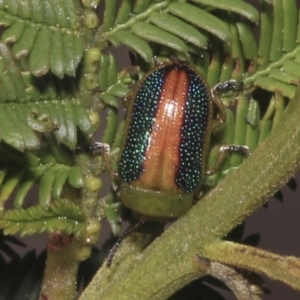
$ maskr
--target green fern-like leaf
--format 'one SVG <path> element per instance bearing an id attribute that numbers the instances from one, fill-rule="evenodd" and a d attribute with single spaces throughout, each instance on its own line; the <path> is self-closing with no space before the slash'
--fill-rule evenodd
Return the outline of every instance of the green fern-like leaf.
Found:
<path id="1" fill-rule="evenodd" d="M 297 5 L 295 1 L 276 1 L 272 4 L 265 2 L 262 3 L 261 37 L 259 43 L 258 53 L 259 57 L 256 72 L 251 75 L 246 76 L 245 80 L 245 84 L 263 88 L 272 92 L 277 92 L 286 97 L 292 99 L 295 93 L 299 81 L 300 71 L 300 52 L 299 37 L 300 31 L 298 27 L 299 22 Z"/>
<path id="2" fill-rule="evenodd" d="M 213 2 L 209 0 L 193 0 L 192 2 L 198 3 L 209 7 L 213 7 L 216 9 L 218 9 L 230 12 L 230 11 L 238 14 L 242 16 L 255 23 L 258 23 L 259 19 L 259 14 L 257 10 L 251 5 L 243 1 L 227 0 L 222 0 Z"/>
<path id="3" fill-rule="evenodd" d="M 102 54 L 99 63 L 99 76 L 98 74 L 99 82 L 99 88 L 101 92 L 100 97 L 103 101 L 105 105 L 112 106 L 118 108 L 118 97 L 125 97 L 130 91 L 128 88 L 128 86 L 132 81 L 129 76 L 124 77 L 123 75 L 118 76 L 118 72 L 116 59 L 112 55 L 108 55 Z"/>
<path id="4" fill-rule="evenodd" d="M 35 78 L 26 72 L 21 72 L 17 62 L 12 56 L 8 47 L 4 44 L 0 44 L 0 84 L 3 88 L 0 98 L 0 116 L 2 120 L 0 131 L 0 138 L 8 144 L 22 151 L 26 149 L 38 149 L 40 146 L 40 141 L 36 133 L 40 133 L 53 132 L 58 141 L 68 146 L 69 148 L 74 149 L 77 141 L 77 126 L 84 134 L 90 134 L 92 130 L 91 123 L 86 108 L 80 105 L 79 101 L 74 100 L 76 90 L 74 80 L 66 77 L 62 82 L 50 74 L 40 78 Z"/>
<path id="5" fill-rule="evenodd" d="M 209 83 L 212 84 L 232 78 L 243 81 L 244 88 L 238 97 L 237 106 L 237 112 L 234 117 L 231 111 L 227 110 L 227 124 L 224 129 L 221 142 L 237 144 L 247 144 L 252 152 L 266 138 L 273 128 L 279 124 L 287 103 L 287 99 L 293 99 L 298 84 L 299 72 L 297 61 L 299 54 L 299 43 L 297 35 L 299 36 L 296 1 L 283 2 L 277 1 L 273 4 L 261 2 L 262 13 L 261 30 L 261 36 L 258 44 L 254 38 L 251 29 L 247 24 L 239 22 L 230 25 L 232 36 L 232 42 L 231 49 L 215 50 L 207 64 L 199 67 L 207 77 Z M 232 155 L 224 164 L 220 171 L 223 177 L 238 166 L 243 159 L 237 155 Z M 251 92 L 258 87 L 274 93 L 270 100 L 264 99 Z M 213 186 L 217 183 L 220 173 L 216 174 L 206 179 L 206 184 Z M 210 166 L 214 165 L 219 147 L 215 147 L 210 154 Z M 221 98 L 226 105 L 232 101 L 232 94 Z M 283 23 L 277 25 L 284 20 L 285 34 L 282 30 Z"/>
<path id="6" fill-rule="evenodd" d="M 33 2 L 23 1 L 13 1 L 7 0 L 0 3 L 0 24 L 6 27 L 2 36 L 2 40 L 5 44 L 12 43 L 12 53 L 17 60 L 27 56 L 29 57 L 29 70 L 36 76 L 40 76 L 45 74 L 50 70 L 59 77 L 63 77 L 65 74 L 73 76 L 84 52 L 84 45 L 83 32 L 80 30 L 78 13 L 79 9 L 78 2 L 70 0 L 64 1 L 45 1 L 41 0 Z"/>
<path id="7" fill-rule="evenodd" d="M 19 233 L 22 235 L 31 235 L 37 233 L 62 231 L 68 234 L 77 233 L 84 228 L 85 217 L 78 206 L 67 200 L 59 200 L 54 202 L 50 205 L 48 210 L 46 210 L 40 205 L 31 207 L 27 209 L 20 208 L 6 211 L 3 215 L 0 221 L 0 227 L 4 229 L 4 234 L 12 234 Z"/>
<path id="8" fill-rule="evenodd" d="M 47 210 L 52 200 L 58 200 L 61 198 L 63 191 L 66 186 L 77 189 L 83 187 L 84 183 L 83 175 L 80 169 L 74 165 L 74 161 L 72 157 L 67 151 L 57 144 L 50 135 L 45 137 L 43 141 L 44 147 L 40 151 L 35 154 L 28 152 L 22 153 L 7 146 L 2 145 L 0 148 L 0 153 L 3 154 L 2 159 L 0 159 L 0 199 L 1 211 L 3 210 L 5 201 L 14 193 L 14 207 L 19 208 L 23 206 L 26 196 L 36 183 L 39 182 L 39 203 Z"/>
<path id="9" fill-rule="evenodd" d="M 195 0 L 190 3 L 175 1 L 161 1 L 157 3 L 151 3 L 151 1 L 123 1 L 118 9 L 117 1 L 107 1 L 105 8 L 103 24 L 104 36 L 115 45 L 121 44 L 125 44 L 140 55 L 146 62 L 151 62 L 153 57 L 153 52 L 147 41 L 154 42 L 186 55 L 191 49 L 188 45 L 190 44 L 200 48 L 206 48 L 208 41 L 208 32 L 225 42 L 231 41 L 231 34 L 227 23 L 215 16 L 212 12 L 217 11 L 233 12 L 234 14 L 243 16 L 254 22 L 258 23 L 258 13 L 256 9 L 250 5 L 244 2 L 228 0 L 219 1 L 214 4 L 209 1 L 201 1 Z"/>
<path id="10" fill-rule="evenodd" d="M 124 134 L 124 121 L 119 124 L 119 97 L 124 97 L 129 91 L 128 85 L 133 83 L 153 66 L 153 55 L 159 60 L 169 60 L 172 55 L 196 68 L 211 86 L 233 78 L 245 85 L 234 93 L 223 94 L 222 101 L 227 106 L 236 101 L 236 114 L 227 108 L 226 124 L 213 135 L 208 167 L 214 166 L 221 144 L 247 144 L 252 152 L 280 122 L 288 100 L 293 98 L 300 73 L 298 15 L 295 1 L 260 1 L 262 12 L 260 16 L 256 9 L 245 1 L 235 0 L 191 0 L 187 1 L 175 0 L 156 1 L 146 0 L 105 0 L 103 23 L 96 33 L 84 34 L 86 22 L 98 1 L 53 0 L 19 1 L 4 0 L 0 5 L 0 25 L 4 26 L 0 48 L 0 117 L 3 124 L 0 129 L 0 200 L 1 216 L 0 225 L 6 234 L 19 233 L 23 235 L 41 232 L 63 231 L 68 234 L 77 234 L 86 229 L 86 224 L 97 224 L 85 232 L 94 242 L 98 233 L 98 216 L 103 213 L 116 224 L 120 219 L 113 192 L 107 198 L 99 213 L 97 198 L 101 183 L 96 177 L 103 170 L 102 158 L 74 153 L 78 143 L 86 145 L 99 122 L 98 114 L 103 108 L 107 114 L 106 125 L 101 141 L 111 145 L 112 157 L 118 157 Z M 103 51 L 110 44 L 115 46 L 126 45 L 137 54 L 135 60 L 140 69 L 134 73 L 129 70 L 118 72 L 116 57 Z M 224 163 L 218 172 L 204 181 L 204 189 L 210 189 L 241 164 L 244 158 L 239 155 L 231 155 Z M 25 197 L 36 182 L 38 186 L 38 205 L 25 208 Z M 261 37 L 258 43 L 253 34 L 253 27 L 261 19 Z M 4 204 L 11 197 L 15 208 L 4 212 Z M 259 88 L 269 91 L 266 99 L 253 93 Z M 75 204 L 80 195 L 87 196 L 87 201 L 80 200 L 80 207 Z M 91 176 L 91 184 L 84 186 L 86 175 Z M 11 289 L 4 295 L 11 298 L 13 294 Z M 82 56 L 83 63 L 77 68 Z M 76 80 L 69 78 L 76 74 Z M 23 283 L 24 293 L 27 284 Z M 114 226 L 116 232 L 120 227 Z"/>

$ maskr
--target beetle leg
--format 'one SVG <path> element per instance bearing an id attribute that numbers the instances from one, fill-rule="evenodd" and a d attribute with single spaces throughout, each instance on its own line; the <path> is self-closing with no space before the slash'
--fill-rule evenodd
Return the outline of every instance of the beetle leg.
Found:
<path id="1" fill-rule="evenodd" d="M 207 175 L 211 175 L 215 173 L 220 167 L 228 154 L 231 153 L 239 153 L 245 156 L 251 155 L 250 154 L 249 147 L 244 145 L 224 145 L 220 147 L 219 152 L 219 153 L 215 166 L 207 171 Z"/>
<path id="2" fill-rule="evenodd" d="M 133 91 L 129 91 L 131 92 L 128 92 L 122 100 L 123 100 L 123 105 L 126 110 L 128 109 L 130 105 L 133 101 L 134 95 Z"/>
<path id="3" fill-rule="evenodd" d="M 110 145 L 106 143 L 96 142 L 92 145 L 90 145 L 80 149 L 75 150 L 78 152 L 86 152 L 90 151 L 94 154 L 92 155 L 102 155 L 104 159 L 106 171 L 107 171 L 109 175 L 112 182 L 113 184 L 118 177 L 118 173 L 113 171 L 111 154 Z M 115 189 L 117 188 L 115 187 L 114 187 Z"/>
<path id="4" fill-rule="evenodd" d="M 220 119 L 219 123 L 224 124 L 226 120 L 226 114 L 224 106 L 220 98 L 219 91 L 218 93 L 217 89 L 213 88 L 212 91 L 212 98 L 213 102 L 216 106 L 219 111 Z"/>
<path id="5" fill-rule="evenodd" d="M 90 150 L 92 151 L 94 155 L 100 154 L 103 156 L 106 168 L 112 180 L 116 179 L 118 177 L 118 173 L 114 172 L 113 169 L 112 165 L 111 152 L 110 145 L 105 143 L 97 142 L 95 142 L 93 146 L 90 146 Z"/>
<path id="6" fill-rule="evenodd" d="M 212 91 L 218 93 L 218 94 L 233 90 L 240 88 L 240 84 L 239 86 L 234 79 L 230 79 L 232 80 L 224 81 L 226 82 L 216 84 L 213 88 Z"/>
<path id="7" fill-rule="evenodd" d="M 218 109 L 219 110 L 220 118 L 221 123 L 225 123 L 226 119 L 226 114 L 224 106 L 220 98 L 220 94 L 231 90 L 235 90 L 240 87 L 239 86 L 236 82 L 235 80 L 227 80 L 229 81 L 224 81 L 226 82 L 216 84 L 211 90 L 212 95 L 212 99 L 214 103 Z"/>

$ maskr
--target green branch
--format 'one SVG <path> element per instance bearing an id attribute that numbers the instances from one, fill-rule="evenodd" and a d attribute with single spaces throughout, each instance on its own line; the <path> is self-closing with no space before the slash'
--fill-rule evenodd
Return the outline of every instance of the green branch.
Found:
<path id="1" fill-rule="evenodd" d="M 200 276 L 204 275 L 205 271 L 199 269 L 195 261 L 196 255 L 205 256 L 205 249 L 211 244 L 223 237 L 234 227 L 242 221 L 260 206 L 295 174 L 299 170 L 300 152 L 299 142 L 300 138 L 299 116 L 300 112 L 300 93 L 297 93 L 295 99 L 291 101 L 282 118 L 281 125 L 276 127 L 270 135 L 242 165 L 188 212 L 170 227 L 162 236 L 158 238 L 141 253 L 132 256 L 126 262 L 126 266 L 119 267 L 117 259 L 110 270 L 103 266 L 90 285 L 79 299 L 89 300 L 96 299 L 165 299 L 188 282 Z M 158 277 L 154 274 L 164 274 Z M 123 248 L 127 247 L 126 242 Z"/>
<path id="2" fill-rule="evenodd" d="M 78 256 L 78 252 L 83 250 L 82 249 L 76 240 L 66 234 L 58 232 L 49 236 L 47 246 L 47 260 L 39 299 L 54 299 L 59 300 L 76 299 L 77 295 L 76 278 L 79 263 Z"/>
<path id="3" fill-rule="evenodd" d="M 278 69 L 282 68 L 285 62 L 290 60 L 294 61 L 296 56 L 300 51 L 300 46 L 297 46 L 294 50 L 285 54 L 278 60 L 274 62 L 271 62 L 265 69 L 256 71 L 254 74 L 249 76 L 244 79 L 244 85 L 247 86 L 252 84 L 257 80 L 258 80 L 262 77 L 268 76 L 272 71 Z"/>
<path id="4" fill-rule="evenodd" d="M 242 300 L 261 300 L 260 294 L 264 293 L 260 286 L 255 284 L 255 282 L 252 283 L 241 271 L 236 268 L 200 257 L 198 255 L 199 267 L 206 270 L 206 274 L 214 277 L 218 279 L 229 287 L 236 297 L 237 299 Z"/>
<path id="5" fill-rule="evenodd" d="M 300 290 L 300 259 L 292 256 L 289 257 L 277 255 L 260 249 L 230 242 L 220 242 L 209 245 L 205 250 L 205 258 L 211 259 L 219 262 L 236 266 L 262 274 L 263 274 L 273 279 L 282 281 L 295 289 Z"/>
<path id="6" fill-rule="evenodd" d="M 118 24 L 118 26 L 116 26 L 111 30 L 105 33 L 102 33 L 103 35 L 108 37 L 112 36 L 117 32 L 121 30 L 124 30 L 129 28 L 136 23 L 142 20 L 149 18 L 150 14 L 151 14 L 156 11 L 160 11 L 164 8 L 165 8 L 169 5 L 169 1 L 165 1 L 150 6 L 149 8 L 142 13 L 139 14 L 131 17 L 126 23 L 122 24 Z"/>

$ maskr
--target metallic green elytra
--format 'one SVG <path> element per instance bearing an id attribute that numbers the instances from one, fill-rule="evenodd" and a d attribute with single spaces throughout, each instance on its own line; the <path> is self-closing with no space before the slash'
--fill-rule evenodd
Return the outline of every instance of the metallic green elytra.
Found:
<path id="1" fill-rule="evenodd" d="M 216 106 L 224 116 L 224 108 L 218 97 L 217 89 L 212 91 L 202 76 L 193 68 L 187 64 L 173 63 L 165 63 L 150 71 L 139 84 L 134 93 L 127 112 L 126 123 L 126 132 L 119 162 L 119 175 L 121 182 L 118 191 L 119 196 L 124 205 L 134 211 L 139 218 L 154 220 L 167 220 L 184 214 L 192 205 L 195 193 L 199 192 L 202 181 L 207 171 L 207 165 L 208 148 L 212 130 L 213 116 L 213 111 Z"/>

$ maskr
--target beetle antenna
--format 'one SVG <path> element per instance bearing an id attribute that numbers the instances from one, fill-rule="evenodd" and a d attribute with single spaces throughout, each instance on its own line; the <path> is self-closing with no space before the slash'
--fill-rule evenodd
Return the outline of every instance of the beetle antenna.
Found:
<path id="1" fill-rule="evenodd" d="M 116 242 L 110 250 L 107 258 L 107 262 L 106 263 L 107 267 L 110 267 L 112 263 L 114 257 L 117 251 L 125 237 L 126 237 L 134 231 L 140 227 L 145 224 L 145 220 L 141 220 L 132 226 L 128 228 L 122 236 L 119 236 L 118 240 Z"/>

